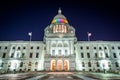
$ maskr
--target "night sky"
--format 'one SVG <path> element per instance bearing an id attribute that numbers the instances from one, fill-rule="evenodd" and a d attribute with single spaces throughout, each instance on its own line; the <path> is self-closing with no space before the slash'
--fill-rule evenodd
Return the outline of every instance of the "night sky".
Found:
<path id="1" fill-rule="evenodd" d="M 18 0 L 14 1 L 10 0 L 4 0 L 4 2 L 0 2 L 0 41 L 11 41 L 22 40 L 26 41 L 29 40 L 28 32 L 32 32 L 33 33 L 32 40 L 37 41 L 42 41 L 43 39 L 44 33 L 44 29 L 49 25 L 50 25 L 52 20 L 55 15 L 57 15 L 57 10 L 58 12 L 59 7 L 61 7 L 63 15 L 66 17 L 70 25 L 72 25 L 76 30 L 76 35 L 79 41 L 86 41 L 87 39 L 87 32 L 91 32 L 92 33 L 91 40 L 94 41 L 102 41 L 100 40 L 107 41 L 120 41 L 120 6 L 118 0 L 114 0 L 114 2 L 109 0 L 103 0 L 105 1 L 99 0 L 92 1 L 90 0 L 86 1 L 86 0 L 43 0 L 34 1 L 36 0 L 30 1 L 32 0 Z"/>

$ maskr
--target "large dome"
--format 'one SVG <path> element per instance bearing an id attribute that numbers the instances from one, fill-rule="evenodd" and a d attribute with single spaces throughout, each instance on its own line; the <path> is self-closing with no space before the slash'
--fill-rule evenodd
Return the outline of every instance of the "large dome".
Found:
<path id="1" fill-rule="evenodd" d="M 58 11 L 58 13 L 54 18 L 52 21 L 53 24 L 59 23 L 63 23 L 67 24 L 68 22 L 65 16 L 61 14 L 63 13 L 60 12 L 62 12 L 60 8 Z"/>

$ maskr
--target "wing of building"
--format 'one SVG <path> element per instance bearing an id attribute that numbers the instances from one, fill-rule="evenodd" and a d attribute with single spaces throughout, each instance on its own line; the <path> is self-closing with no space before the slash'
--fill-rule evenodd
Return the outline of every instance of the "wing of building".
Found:
<path id="1" fill-rule="evenodd" d="M 77 41 L 77 38 L 75 34 L 75 30 L 73 26 L 70 25 L 67 19 L 62 13 L 61 8 L 60 10 L 59 8 L 58 13 L 53 19 L 51 22 L 51 24 L 45 28 L 44 33 L 44 41 L 0 41 L 0 70 L 4 70 L 8 72 L 11 71 L 56 71 L 99 71 L 99 72 L 104 70 L 109 71 L 115 71 L 119 69 L 120 69 L 120 42 L 118 41 Z"/>

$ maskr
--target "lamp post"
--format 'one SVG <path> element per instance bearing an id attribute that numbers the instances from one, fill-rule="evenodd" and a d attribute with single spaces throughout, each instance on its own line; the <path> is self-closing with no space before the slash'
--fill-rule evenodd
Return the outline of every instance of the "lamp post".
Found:
<path id="1" fill-rule="evenodd" d="M 31 42 L 32 38 L 32 32 L 29 32 L 28 34 L 30 37 L 29 41 Z"/>
<path id="2" fill-rule="evenodd" d="M 93 35 L 89 32 L 87 32 L 88 40 L 89 42 L 90 40 L 90 36 Z"/>

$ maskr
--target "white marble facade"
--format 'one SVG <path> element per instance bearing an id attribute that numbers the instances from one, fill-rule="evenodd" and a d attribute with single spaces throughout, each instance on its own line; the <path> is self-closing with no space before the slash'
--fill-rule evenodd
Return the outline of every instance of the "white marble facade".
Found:
<path id="1" fill-rule="evenodd" d="M 42 70 L 49 71 L 102 71 L 104 70 L 109 71 L 113 71 L 120 70 L 120 42 L 118 41 L 77 41 L 77 37 L 75 35 L 75 28 L 70 25 L 69 24 L 65 16 L 62 14 L 60 9 L 59 8 L 58 13 L 53 19 L 50 25 L 45 28 L 44 39 L 44 41 L 0 41 L 0 70 L 11 71 L 15 70 L 18 71 L 44 71 Z"/>

